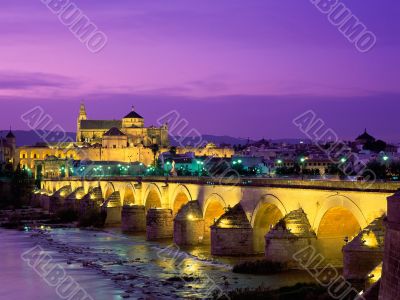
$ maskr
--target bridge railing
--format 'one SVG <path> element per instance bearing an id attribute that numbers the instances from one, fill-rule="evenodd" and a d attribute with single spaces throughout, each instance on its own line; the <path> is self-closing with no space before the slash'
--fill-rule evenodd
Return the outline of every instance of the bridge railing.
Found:
<path id="1" fill-rule="evenodd" d="M 272 187 L 298 188 L 307 189 L 349 190 L 387 192 L 394 192 L 400 189 L 400 182 L 388 182 L 380 181 L 362 184 L 356 181 L 334 180 L 310 180 L 298 178 L 283 179 L 281 178 L 265 178 L 255 177 L 225 178 L 203 177 L 184 176 L 180 177 L 158 176 L 109 176 L 105 177 L 79 177 L 61 178 L 43 179 L 43 181 L 111 181 L 138 182 L 151 182 L 174 183 L 186 184 L 209 185 L 237 186 Z"/>

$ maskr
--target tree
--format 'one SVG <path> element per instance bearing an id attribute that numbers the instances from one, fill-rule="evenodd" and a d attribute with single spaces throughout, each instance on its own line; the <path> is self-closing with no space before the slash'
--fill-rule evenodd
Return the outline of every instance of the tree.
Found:
<path id="1" fill-rule="evenodd" d="M 157 144 L 152 144 L 150 147 L 151 151 L 152 149 L 153 155 L 153 159 L 154 157 L 153 163 L 155 168 L 157 165 L 156 158 L 159 151 L 159 145 Z"/>
<path id="2" fill-rule="evenodd" d="M 368 163 L 367 166 L 366 170 L 367 170 L 365 175 L 370 175 L 371 170 L 375 175 L 376 179 L 386 179 L 388 174 L 388 169 L 386 165 L 385 164 L 381 164 L 379 161 L 375 160 Z"/>
<path id="3" fill-rule="evenodd" d="M 176 156 L 177 151 L 177 147 L 173 146 L 172 145 L 169 149 L 169 151 L 172 156 Z"/>

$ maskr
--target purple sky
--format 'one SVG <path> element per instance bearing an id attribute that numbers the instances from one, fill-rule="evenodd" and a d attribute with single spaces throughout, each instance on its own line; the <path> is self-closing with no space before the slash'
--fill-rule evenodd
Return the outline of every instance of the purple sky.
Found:
<path id="1" fill-rule="evenodd" d="M 0 128 L 29 129 L 20 119 L 21 114 L 38 104 L 59 124 L 67 130 L 75 130 L 80 100 L 85 100 L 89 117 L 116 119 L 127 113 L 132 105 L 146 118 L 146 125 L 154 124 L 159 117 L 171 110 L 176 110 L 189 121 L 189 126 L 205 134 L 226 135 L 257 138 L 304 137 L 292 124 L 292 119 L 311 108 L 335 131 L 344 138 L 353 138 L 365 128 L 378 137 L 390 140 L 400 140 L 400 127 L 398 123 L 400 108 L 400 58 L 400 2 L 396 0 L 382 0 L 344 1 L 352 11 L 377 37 L 377 45 L 369 53 L 359 53 L 309 0 L 200 0 L 120 0 L 116 1 L 94 0 L 75 0 L 76 5 L 108 36 L 108 45 L 98 54 L 90 53 L 40 0 L 0 0 L 0 97 L 1 109 Z"/>

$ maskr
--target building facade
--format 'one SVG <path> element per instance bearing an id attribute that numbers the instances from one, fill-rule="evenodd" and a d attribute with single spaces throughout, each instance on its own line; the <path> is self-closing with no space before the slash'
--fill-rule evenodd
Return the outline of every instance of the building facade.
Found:
<path id="1" fill-rule="evenodd" d="M 161 147 L 168 147 L 169 145 L 168 126 L 165 124 L 159 127 L 152 126 L 148 127 L 144 127 L 144 118 L 135 111 L 133 107 L 131 112 L 130 112 L 120 120 L 96 120 L 88 119 L 85 106 L 82 102 L 77 122 L 77 127 L 76 142 L 79 143 L 90 143 L 88 144 L 102 143 L 104 136 L 110 129 L 115 128 L 121 132 L 126 136 L 126 142 L 125 147 L 135 147 L 139 145 L 142 145 L 146 147 L 155 144 L 159 145 Z M 113 130 L 113 134 L 117 131 Z"/>
<path id="2" fill-rule="evenodd" d="M 12 164 L 13 165 L 15 160 L 16 146 L 16 139 L 10 128 L 10 130 L 8 133 L 5 138 L 1 137 L 0 138 L 0 169 L 4 168 L 4 166 L 8 164 Z"/>

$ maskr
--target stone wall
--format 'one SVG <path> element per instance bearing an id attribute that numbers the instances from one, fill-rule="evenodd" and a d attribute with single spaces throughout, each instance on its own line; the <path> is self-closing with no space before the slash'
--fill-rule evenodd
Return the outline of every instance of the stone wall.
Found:
<path id="1" fill-rule="evenodd" d="M 397 300 L 400 296 L 400 191 L 397 191 L 394 195 L 388 198 L 388 209 L 386 225 L 385 245 L 383 265 L 379 299 L 382 300 Z"/>
<path id="2" fill-rule="evenodd" d="M 312 231 L 311 226 L 306 215 L 302 209 L 298 209 L 289 213 L 275 225 L 265 237 L 266 244 L 265 249 L 265 256 L 268 261 L 279 262 L 286 264 L 288 268 L 296 269 L 300 268 L 298 261 L 296 261 L 294 257 L 296 253 L 314 244 L 316 240 L 316 234 Z"/>
<path id="3" fill-rule="evenodd" d="M 178 245 L 197 245 L 203 243 L 205 228 L 204 230 L 205 223 L 203 218 L 201 209 L 199 205 L 198 201 L 190 201 L 184 206 L 180 209 L 174 220 L 174 242 Z"/>
<path id="4" fill-rule="evenodd" d="M 346 279 L 359 285 L 360 289 L 368 288 L 369 282 L 375 282 L 378 278 L 368 278 L 373 270 L 380 265 L 383 259 L 385 229 L 383 223 L 383 217 L 377 219 L 373 222 L 357 235 L 354 239 L 344 246 L 343 251 L 343 262 L 344 264 L 343 275 Z"/>
<path id="5" fill-rule="evenodd" d="M 128 232 L 142 232 L 146 231 L 146 221 L 145 206 L 134 205 L 132 206 L 123 206 L 122 211 L 121 221 L 122 225 L 122 230 Z"/>
<path id="6" fill-rule="evenodd" d="M 147 240 L 152 240 L 172 238 L 173 236 L 173 213 L 171 209 L 149 209 L 147 213 L 146 220 L 146 234 Z"/>
<path id="7" fill-rule="evenodd" d="M 236 206 L 228 210 L 225 214 L 221 216 L 213 226 L 211 226 L 211 251 L 212 255 L 227 256 L 245 256 L 254 254 L 253 237 L 253 230 L 241 205 L 237 204 Z"/>

